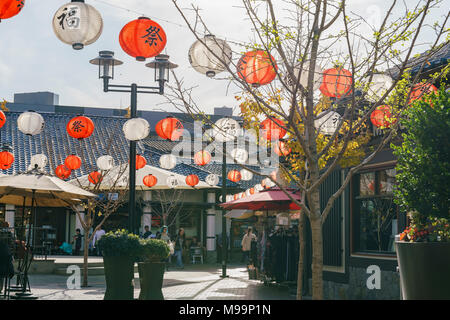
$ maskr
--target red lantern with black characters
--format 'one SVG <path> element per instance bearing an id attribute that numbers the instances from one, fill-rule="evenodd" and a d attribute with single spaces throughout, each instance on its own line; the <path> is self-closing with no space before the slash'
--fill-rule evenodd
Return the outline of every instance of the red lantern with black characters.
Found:
<path id="1" fill-rule="evenodd" d="M 14 161 L 14 157 L 12 153 L 6 150 L 0 152 L 0 167 L 2 170 L 6 170 L 9 169 Z"/>
<path id="2" fill-rule="evenodd" d="M 409 104 L 416 100 L 422 100 L 424 95 L 427 95 L 438 91 L 438 90 L 434 85 L 425 83 L 424 84 L 420 83 L 422 84 L 417 84 L 412 87 L 409 100 Z"/>
<path id="3" fill-rule="evenodd" d="M 147 163 L 146 159 L 142 156 L 140 155 L 136 155 L 136 170 L 138 170 L 144 167 Z"/>
<path id="4" fill-rule="evenodd" d="M 64 163 L 67 168 L 71 170 L 76 170 L 80 168 L 82 163 L 80 158 L 77 156 L 72 154 L 66 158 Z"/>
<path id="5" fill-rule="evenodd" d="M 241 179 L 241 173 L 237 170 L 232 170 L 230 171 L 229 171 L 228 175 L 228 179 L 233 182 L 239 182 Z"/>
<path id="6" fill-rule="evenodd" d="M 199 182 L 199 179 L 197 175 L 193 174 L 186 176 L 186 184 L 192 187 L 196 186 Z"/>
<path id="7" fill-rule="evenodd" d="M 275 79 L 276 75 L 277 66 L 274 58 L 265 51 L 261 50 L 256 50 L 248 52 L 243 56 L 242 56 L 237 65 L 237 72 L 239 77 L 243 80 L 250 84 L 254 87 L 258 87 L 269 83 Z"/>
<path id="8" fill-rule="evenodd" d="M 346 95 L 351 93 L 352 81 L 352 76 L 351 72 L 345 69 L 341 68 L 332 68 L 324 71 L 322 84 L 319 89 L 325 95 L 329 97 L 340 98 Z"/>
<path id="9" fill-rule="evenodd" d="M 396 122 L 396 118 L 395 120 L 391 119 L 391 111 L 389 106 L 385 105 L 376 108 L 372 113 L 370 117 L 372 124 L 378 128 L 382 127 L 389 128 L 392 124 Z"/>
<path id="10" fill-rule="evenodd" d="M 282 121 L 278 119 L 274 118 L 270 119 L 271 118 L 267 118 L 267 119 L 261 122 L 260 127 L 261 133 L 264 138 L 271 141 L 279 140 L 285 136 L 287 132 L 283 127 L 285 127 L 285 123 Z"/>
<path id="11" fill-rule="evenodd" d="M 148 175 L 147 175 L 143 178 L 143 182 L 145 186 L 150 187 L 150 188 L 156 185 L 157 181 L 157 179 L 154 175 L 150 174 Z"/>
<path id="12" fill-rule="evenodd" d="M 64 165 L 62 164 L 58 166 L 57 166 L 55 170 L 55 174 L 61 179 L 64 180 L 69 178 L 71 174 L 71 170 Z"/>
<path id="13" fill-rule="evenodd" d="M 102 176 L 100 172 L 96 171 L 89 173 L 88 178 L 89 182 L 93 184 L 97 184 L 102 181 Z"/>
<path id="14" fill-rule="evenodd" d="M 146 17 L 141 17 L 128 23 L 122 29 L 119 36 L 119 43 L 123 50 L 129 55 L 136 58 L 137 61 L 145 61 L 145 59 L 156 56 L 162 52 L 167 42 L 166 34 L 160 25 Z"/>
<path id="15" fill-rule="evenodd" d="M 0 0 L 0 21 L 3 19 L 7 19 L 12 17 L 16 15 L 21 11 L 24 6 L 25 2 L 25 0 Z"/>
<path id="16" fill-rule="evenodd" d="M 288 146 L 286 142 L 282 141 L 278 141 L 275 145 L 274 147 L 274 151 L 277 155 L 281 156 L 285 156 L 289 155 L 292 149 Z"/>
<path id="17" fill-rule="evenodd" d="M 0 128 L 2 128 L 6 122 L 6 117 L 3 111 L 0 111 Z"/>
<path id="18" fill-rule="evenodd" d="M 155 129 L 155 130 L 159 137 L 160 137 L 166 140 L 176 141 L 177 140 L 182 136 L 183 132 L 183 128 L 184 128 L 180 120 L 177 119 L 173 117 L 168 117 L 166 118 L 161 120 L 156 124 Z"/>
<path id="19" fill-rule="evenodd" d="M 211 159 L 211 154 L 207 151 L 203 150 L 198 152 L 194 155 L 194 160 L 195 164 L 202 166 L 203 166 L 209 163 Z"/>
<path id="20" fill-rule="evenodd" d="M 78 116 L 76 117 L 71 119 L 68 123 L 66 127 L 66 129 L 69 135 L 74 138 L 79 139 L 83 139 L 89 137 L 93 132 L 95 127 L 93 121 L 89 118 L 85 116 Z"/>

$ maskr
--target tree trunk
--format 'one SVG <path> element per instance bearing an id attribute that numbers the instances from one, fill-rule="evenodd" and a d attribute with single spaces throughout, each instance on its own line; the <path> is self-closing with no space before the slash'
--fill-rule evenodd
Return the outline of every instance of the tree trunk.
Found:
<path id="1" fill-rule="evenodd" d="M 320 216 L 315 215 L 310 218 L 311 225 L 312 239 L 312 298 L 315 300 L 319 300 L 323 299 L 323 247 L 322 228 L 322 224 Z"/>
<path id="2" fill-rule="evenodd" d="M 300 215 L 298 227 L 299 235 L 299 260 L 298 267 L 297 290 L 297 300 L 302 300 L 303 283 L 305 268 L 304 269 L 305 247 L 305 218 L 304 213 L 301 212 Z"/>
<path id="3" fill-rule="evenodd" d="M 89 236 L 89 230 L 84 230 L 84 250 L 83 273 L 83 287 L 87 287 L 88 285 L 88 260 Z"/>

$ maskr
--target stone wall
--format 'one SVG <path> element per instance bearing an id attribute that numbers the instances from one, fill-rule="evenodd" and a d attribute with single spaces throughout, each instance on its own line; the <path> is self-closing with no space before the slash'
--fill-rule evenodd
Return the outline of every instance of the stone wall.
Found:
<path id="1" fill-rule="evenodd" d="M 366 284 L 367 280 L 370 276 L 364 268 L 349 267 L 349 283 L 339 283 L 328 281 L 324 281 L 324 299 L 339 300 L 400 300 L 400 285 L 399 274 L 396 272 L 381 270 L 380 289 L 369 289 Z"/>

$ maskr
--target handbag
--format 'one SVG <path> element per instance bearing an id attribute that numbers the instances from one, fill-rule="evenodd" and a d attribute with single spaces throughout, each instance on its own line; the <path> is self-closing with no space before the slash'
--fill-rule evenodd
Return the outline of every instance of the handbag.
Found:
<path id="1" fill-rule="evenodd" d="M 173 242 L 170 241 L 168 242 L 170 254 L 173 255 L 174 253 L 174 246 Z"/>

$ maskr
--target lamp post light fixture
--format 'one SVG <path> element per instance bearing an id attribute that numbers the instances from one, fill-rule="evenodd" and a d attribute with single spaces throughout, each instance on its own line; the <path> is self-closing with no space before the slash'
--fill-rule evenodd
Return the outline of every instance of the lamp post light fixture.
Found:
<path id="1" fill-rule="evenodd" d="M 161 54 L 155 57 L 154 61 L 150 62 L 145 66 L 155 69 L 155 81 L 159 82 L 159 86 L 152 87 L 150 86 L 139 86 L 133 82 L 131 85 L 118 85 L 110 84 L 110 80 L 114 80 L 114 67 L 124 64 L 123 62 L 114 58 L 114 52 L 110 51 L 100 51 L 97 58 L 90 60 L 90 64 L 98 65 L 98 78 L 103 80 L 103 92 L 122 92 L 131 93 L 130 118 L 136 118 L 137 110 L 137 93 L 160 94 L 164 94 L 164 85 L 169 79 L 169 71 L 179 66 L 169 61 L 169 56 Z M 138 232 L 136 217 L 135 189 L 136 187 L 136 141 L 130 140 L 130 156 L 129 179 L 129 231 L 134 233 Z"/>

